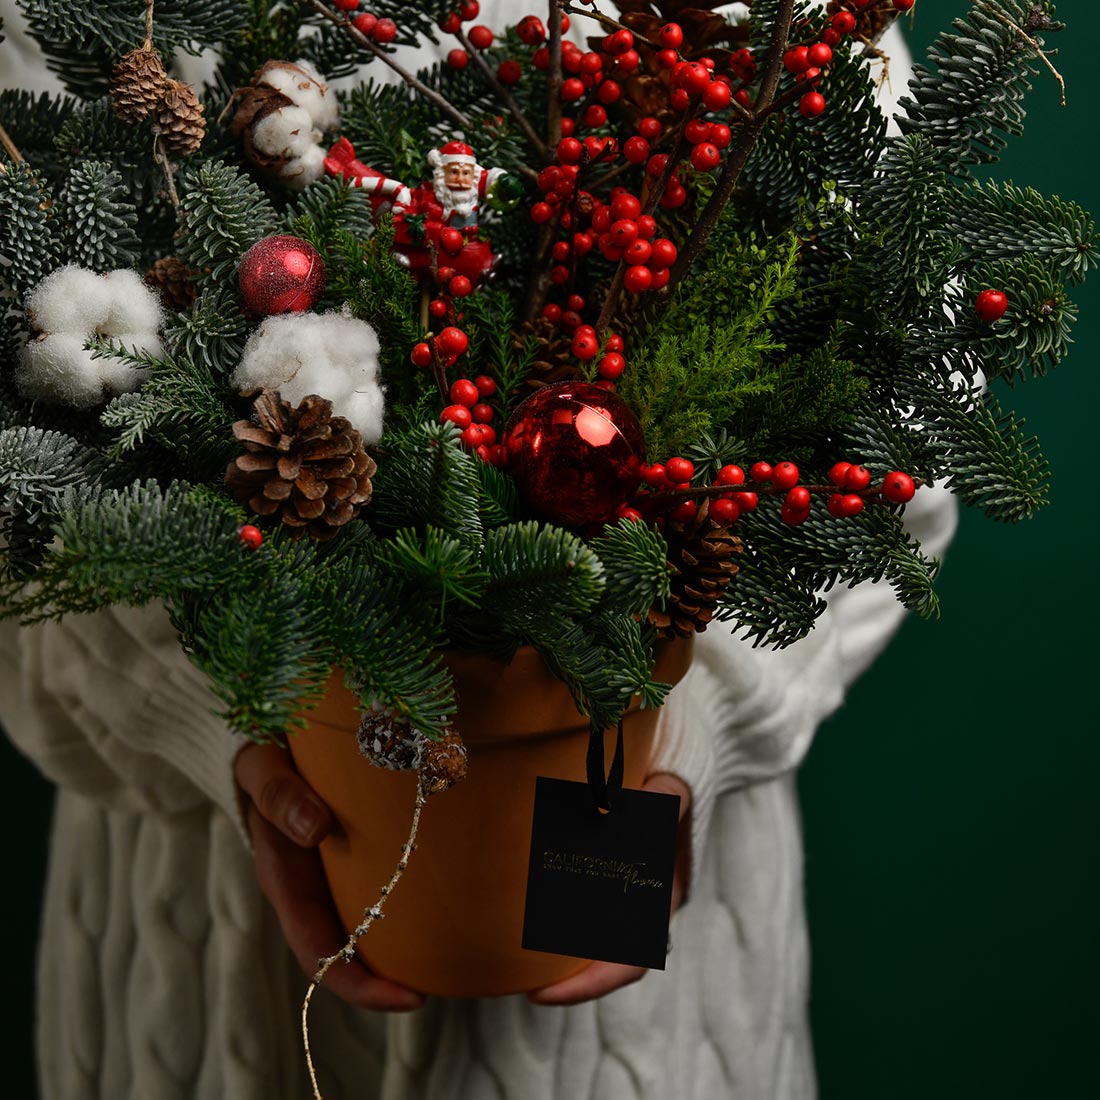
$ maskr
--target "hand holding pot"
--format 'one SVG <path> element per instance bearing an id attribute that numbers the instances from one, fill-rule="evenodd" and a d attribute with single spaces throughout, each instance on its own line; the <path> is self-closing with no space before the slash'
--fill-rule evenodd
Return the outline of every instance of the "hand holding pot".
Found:
<path id="1" fill-rule="evenodd" d="M 239 751 L 235 764 L 235 778 L 244 796 L 246 820 L 252 844 L 259 886 L 277 914 L 285 939 L 305 973 L 312 978 L 320 959 L 342 948 L 347 938 L 334 907 L 316 847 L 334 826 L 330 809 L 296 771 L 286 751 L 276 746 L 252 744 Z M 422 1006 L 426 998 L 398 984 L 375 976 L 357 959 L 331 967 L 325 979 L 324 987 L 359 1007 L 387 1011 L 406 1011 Z"/>
<path id="2" fill-rule="evenodd" d="M 590 966 L 566 979 L 528 994 L 528 999 L 534 1004 L 565 1006 L 596 999 L 639 980 L 649 972 L 646 968 L 606 962 L 593 962 Z M 690 860 L 690 833 L 687 821 L 687 814 L 691 804 L 691 791 L 682 780 L 672 774 L 662 773 L 650 777 L 643 785 L 644 790 L 680 796 L 680 825 L 671 901 L 671 913 L 676 913 L 686 893 Z"/>

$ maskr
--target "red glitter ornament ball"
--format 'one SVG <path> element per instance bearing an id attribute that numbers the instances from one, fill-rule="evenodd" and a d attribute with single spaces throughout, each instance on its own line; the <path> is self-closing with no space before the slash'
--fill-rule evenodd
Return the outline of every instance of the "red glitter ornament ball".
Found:
<path id="1" fill-rule="evenodd" d="M 325 268 L 319 253 L 308 241 L 289 235 L 278 235 L 261 239 L 242 256 L 238 270 L 240 287 L 245 306 L 252 314 L 264 316 L 310 310 L 324 291 L 326 280 Z"/>
<path id="2" fill-rule="evenodd" d="M 580 527 L 608 520 L 634 493 L 640 483 L 644 444 L 641 426 L 627 405 L 613 393 L 584 382 L 565 381 L 540 388 L 514 411 L 503 436 L 509 470 L 528 506 L 542 517 L 565 526 Z"/>

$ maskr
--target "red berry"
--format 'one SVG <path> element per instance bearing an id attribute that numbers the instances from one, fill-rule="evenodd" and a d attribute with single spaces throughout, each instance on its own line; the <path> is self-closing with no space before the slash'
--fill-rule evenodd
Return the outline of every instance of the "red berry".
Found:
<path id="1" fill-rule="evenodd" d="M 586 361 L 592 359 L 598 353 L 599 343 L 594 333 L 578 331 L 572 342 L 572 353 L 576 358 Z"/>
<path id="2" fill-rule="evenodd" d="M 478 25 L 471 28 L 468 34 L 468 38 L 471 45 L 480 50 L 488 49 L 492 45 L 494 38 L 493 32 L 486 26 L 482 25 Z"/>
<path id="3" fill-rule="evenodd" d="M 805 486 L 794 486 L 787 491 L 784 503 L 793 509 L 801 511 L 809 509 L 811 501 L 811 493 Z"/>
<path id="4" fill-rule="evenodd" d="M 359 0 L 334 0 L 334 6 L 341 11 L 353 11 L 357 9 L 359 5 Z"/>
<path id="5" fill-rule="evenodd" d="M 620 218 L 611 225 L 608 231 L 613 246 L 620 249 L 628 247 L 638 237 L 638 229 L 637 224 L 634 220 L 627 218 Z"/>
<path id="6" fill-rule="evenodd" d="M 795 508 L 785 502 L 781 508 L 781 518 L 788 524 L 794 526 L 800 525 L 808 518 L 810 513 L 809 508 L 803 510 Z"/>
<path id="7" fill-rule="evenodd" d="M 758 497 L 755 492 L 747 491 L 742 491 L 732 494 L 734 500 L 742 513 L 755 510 L 758 503 Z"/>
<path id="8" fill-rule="evenodd" d="M 383 18 L 378 20 L 373 29 L 372 34 L 372 39 L 381 44 L 386 44 L 391 42 L 396 38 L 397 32 L 397 24 L 391 19 Z"/>
<path id="9" fill-rule="evenodd" d="M 448 304 L 442 299 L 438 298 L 430 300 L 429 307 L 429 313 L 432 318 L 441 319 L 447 315 L 448 309 Z"/>
<path id="10" fill-rule="evenodd" d="M 466 276 L 460 274 L 456 274 L 449 279 L 447 286 L 448 292 L 454 297 L 464 297 L 469 295 L 472 291 L 472 284 L 470 279 Z"/>
<path id="11" fill-rule="evenodd" d="M 720 162 L 721 156 L 716 146 L 709 142 L 704 142 L 695 146 L 691 153 L 690 158 L 692 164 L 698 171 L 705 172 L 713 170 Z"/>
<path id="12" fill-rule="evenodd" d="M 846 518 L 854 516 L 864 509 L 864 501 L 862 497 L 853 493 L 847 493 L 842 496 L 840 505 L 842 516 Z"/>
<path id="13" fill-rule="evenodd" d="M 909 12 L 913 7 L 916 0 L 894 0 L 894 8 L 900 12 Z"/>
<path id="14" fill-rule="evenodd" d="M 799 102 L 799 111 L 803 118 L 813 118 L 820 115 L 825 111 L 826 103 L 824 96 L 817 92 L 810 92 L 803 96 Z"/>
<path id="15" fill-rule="evenodd" d="M 776 464 L 772 471 L 771 481 L 777 488 L 788 489 L 797 484 L 799 477 L 799 471 L 796 465 L 788 461 L 784 461 Z"/>
<path id="16" fill-rule="evenodd" d="M 571 77 L 563 81 L 560 94 L 563 101 L 568 102 L 574 102 L 582 98 L 585 93 L 585 88 L 583 82 L 579 79 L 575 77 Z"/>
<path id="17" fill-rule="evenodd" d="M 683 33 L 682 28 L 678 23 L 671 22 L 662 26 L 659 32 L 658 39 L 663 47 L 675 50 L 681 46 L 683 41 Z"/>
<path id="18" fill-rule="evenodd" d="M 469 409 L 465 405 L 453 404 L 444 408 L 440 414 L 440 421 L 453 423 L 462 430 L 468 429 L 472 422 L 472 417 Z"/>
<path id="19" fill-rule="evenodd" d="M 624 285 L 629 293 L 641 293 L 651 288 L 653 278 L 653 274 L 648 267 L 639 264 L 627 268 L 624 277 Z"/>
<path id="20" fill-rule="evenodd" d="M 805 46 L 797 46 L 786 51 L 783 58 L 783 65 L 790 72 L 795 74 L 803 72 L 809 66 L 808 53 L 808 48 Z"/>
<path id="21" fill-rule="evenodd" d="M 888 500 L 894 503 L 905 503 L 913 498 L 915 491 L 915 484 L 911 476 L 901 471 L 892 471 L 885 476 L 882 485 L 882 494 Z"/>
<path id="22" fill-rule="evenodd" d="M 461 433 L 460 437 L 461 441 L 465 447 L 470 450 L 475 450 L 482 445 L 486 445 L 486 441 L 483 437 L 483 425 L 470 423 Z M 488 456 L 486 453 L 486 460 Z"/>
<path id="23" fill-rule="evenodd" d="M 536 224 L 543 224 L 549 222 L 553 217 L 553 209 L 547 202 L 535 202 L 530 209 L 530 218 Z"/>
<path id="24" fill-rule="evenodd" d="M 732 135 L 730 127 L 724 124 L 718 123 L 711 123 L 711 142 L 720 150 L 726 148 L 730 143 Z"/>
<path id="25" fill-rule="evenodd" d="M 623 147 L 623 155 L 628 162 L 634 164 L 643 164 L 649 155 L 650 147 L 649 142 L 643 137 L 636 135 L 625 140 Z"/>
<path id="26" fill-rule="evenodd" d="M 716 484 L 721 485 L 740 485 L 744 483 L 745 479 L 745 475 L 744 471 L 740 466 L 729 464 L 719 468 L 716 480 Z"/>
<path id="27" fill-rule="evenodd" d="M 459 6 L 459 13 L 461 18 L 464 22 L 468 22 L 478 17 L 480 13 L 480 7 L 479 0 L 462 0 Z"/>
<path id="28" fill-rule="evenodd" d="M 472 407 L 478 402 L 480 395 L 476 384 L 469 379 L 461 378 L 451 384 L 449 392 L 450 400 L 454 404 Z"/>
<path id="29" fill-rule="evenodd" d="M 641 202 L 636 196 L 625 191 L 621 191 L 612 197 L 611 206 L 611 212 L 613 219 L 629 219 L 633 221 L 640 216 L 642 208 Z"/>
<path id="30" fill-rule="evenodd" d="M 604 125 L 607 120 L 607 113 L 605 108 L 596 102 L 586 107 L 582 116 L 582 121 L 585 126 L 591 129 L 595 129 Z"/>
<path id="31" fill-rule="evenodd" d="M 509 86 L 513 86 L 519 83 L 522 78 L 522 69 L 518 61 L 511 59 L 507 59 L 500 64 L 497 71 L 497 76 L 502 85 Z"/>
<path id="32" fill-rule="evenodd" d="M 832 56 L 833 52 L 830 46 L 821 41 L 810 46 L 807 54 L 809 65 L 819 67 L 826 67 L 832 60 Z"/>
<path id="33" fill-rule="evenodd" d="M 669 483 L 664 465 L 656 462 L 655 464 L 643 466 L 641 472 L 643 479 L 648 486 L 655 489 L 660 489 L 666 487 Z"/>
<path id="34" fill-rule="evenodd" d="M 657 52 L 656 57 L 659 67 L 666 69 L 670 69 L 678 63 L 679 59 L 677 52 L 673 49 L 663 49 Z"/>
<path id="35" fill-rule="evenodd" d="M 717 111 L 724 110 L 729 104 L 732 97 L 732 90 L 728 84 L 720 80 L 715 80 L 702 92 L 702 101 L 706 109 L 710 111 Z"/>
<path id="36" fill-rule="evenodd" d="M 686 140 L 692 145 L 696 145 L 704 141 L 708 140 L 710 132 L 710 124 L 704 120 L 700 119 L 693 119 L 687 123 L 684 129 L 684 135 Z"/>
<path id="37" fill-rule="evenodd" d="M 855 30 L 856 24 L 856 17 L 852 12 L 846 11 L 842 11 L 837 13 L 832 17 L 831 24 L 833 28 L 842 35 L 850 34 Z"/>
<path id="38" fill-rule="evenodd" d="M 573 293 L 568 296 L 566 300 L 566 307 L 570 310 L 579 313 L 585 309 L 586 303 L 586 299 L 579 294 Z"/>
<path id="39" fill-rule="evenodd" d="M 837 518 L 844 518 L 845 514 L 844 509 L 844 495 L 840 493 L 834 493 L 829 495 L 826 502 L 826 507 L 829 514 Z"/>
<path id="40" fill-rule="evenodd" d="M 410 360 L 416 366 L 422 368 L 428 367 L 431 363 L 432 359 L 431 349 L 428 343 L 424 342 L 420 342 L 415 345 L 410 354 Z"/>
<path id="41" fill-rule="evenodd" d="M 373 13 L 365 12 L 354 17 L 353 21 L 353 26 L 365 36 L 370 37 L 378 19 Z"/>
<path id="42" fill-rule="evenodd" d="M 644 240 L 639 237 L 624 251 L 624 259 L 627 264 L 631 265 L 648 264 L 652 253 L 652 246 L 648 241 Z"/>
<path id="43" fill-rule="evenodd" d="M 843 487 L 848 472 L 851 468 L 852 464 L 846 461 L 839 461 L 830 468 L 828 475 L 830 482 L 839 487 Z"/>
<path id="44" fill-rule="evenodd" d="M 676 484 L 689 483 L 694 475 L 694 466 L 691 461 L 680 457 L 672 457 L 665 464 L 665 470 L 669 480 Z"/>
<path id="45" fill-rule="evenodd" d="M 773 474 L 773 467 L 768 463 L 763 461 L 759 461 L 752 464 L 750 468 L 750 477 L 755 481 L 761 483 L 771 482 Z"/>
<path id="46" fill-rule="evenodd" d="M 699 94 L 710 84 L 710 77 L 709 70 L 701 62 L 694 61 L 690 62 L 680 62 L 673 68 L 672 77 L 673 88 L 685 90 L 690 96 Z"/>
<path id="47" fill-rule="evenodd" d="M 534 15 L 526 15 L 519 23 L 516 28 L 517 35 L 527 46 L 539 46 L 546 38 L 546 29 L 541 19 Z"/>
<path id="48" fill-rule="evenodd" d="M 621 353 L 624 349 L 624 342 L 621 335 L 614 333 L 610 333 L 607 337 L 605 347 L 607 352 L 614 352 Z"/>
<path id="49" fill-rule="evenodd" d="M 625 370 L 625 359 L 620 353 L 611 352 L 604 355 L 598 363 L 598 372 L 601 378 L 613 380 L 619 378 Z"/>
<path id="50" fill-rule="evenodd" d="M 662 126 L 660 121 L 656 117 L 646 116 L 639 120 L 636 127 L 639 135 L 646 139 L 651 140 L 659 136 L 662 131 Z"/>
<path id="51" fill-rule="evenodd" d="M 643 518 L 640 512 L 636 509 L 627 505 L 622 505 L 616 511 L 615 518 L 621 520 L 625 519 L 631 522 L 640 522 Z"/>
<path id="52" fill-rule="evenodd" d="M 677 250 L 675 244 L 667 238 L 659 238 L 652 241 L 651 265 L 656 268 L 669 268 L 675 263 L 677 256 Z"/>
<path id="53" fill-rule="evenodd" d="M 485 375 L 479 375 L 474 380 L 477 389 L 479 394 L 482 398 L 493 396 L 497 391 L 497 384 L 492 377 Z"/>
<path id="54" fill-rule="evenodd" d="M 726 497 L 720 497 L 711 501 L 708 507 L 708 517 L 715 523 L 719 525 L 727 525 L 737 520 L 740 514 L 739 506 L 731 499 Z"/>
<path id="55" fill-rule="evenodd" d="M 454 255 L 461 251 L 467 241 L 464 235 L 460 230 L 451 227 L 445 227 L 440 230 L 439 239 L 440 245 L 444 252 Z"/>
<path id="56" fill-rule="evenodd" d="M 671 519 L 675 522 L 686 524 L 694 520 L 697 509 L 696 503 L 691 500 L 684 500 L 677 505 L 669 514 Z"/>
<path id="57" fill-rule="evenodd" d="M 469 58 L 467 53 L 464 49 L 456 48 L 448 52 L 446 60 L 449 67 L 458 70 L 465 69 L 469 63 Z"/>
<path id="58" fill-rule="evenodd" d="M 978 294 L 975 301 L 975 311 L 981 322 L 992 323 L 1000 319 L 1005 314 L 1008 304 L 1008 299 L 1003 291 L 996 289 L 985 289 Z"/>
<path id="59" fill-rule="evenodd" d="M 258 548 L 263 542 L 263 535 L 259 528 L 253 525 L 244 525 L 238 530 L 239 538 L 242 544 L 249 549 L 254 550 Z"/>
<path id="60" fill-rule="evenodd" d="M 864 490 L 870 485 L 871 477 L 870 473 L 865 466 L 859 465 L 851 465 L 847 471 L 844 479 L 843 488 L 858 492 Z"/>
<path id="61" fill-rule="evenodd" d="M 474 423 L 487 424 L 493 419 L 494 414 L 494 410 L 489 404 L 482 402 L 478 402 L 471 407 L 471 415 Z"/>
<path id="62" fill-rule="evenodd" d="M 436 346 L 441 354 L 448 357 L 460 355 L 466 351 L 468 346 L 468 337 L 461 329 L 452 326 L 443 329 L 436 337 Z"/>

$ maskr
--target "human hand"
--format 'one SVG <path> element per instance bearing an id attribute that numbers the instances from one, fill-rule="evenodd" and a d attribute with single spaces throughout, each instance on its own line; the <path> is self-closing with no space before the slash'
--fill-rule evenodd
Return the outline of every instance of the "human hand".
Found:
<path id="1" fill-rule="evenodd" d="M 528 994 L 528 1000 L 535 1004 L 565 1006 L 596 999 L 639 980 L 648 973 L 647 968 L 599 961 L 595 961 L 578 973 L 561 981 Z M 690 840 L 686 820 L 691 801 L 691 790 L 676 776 L 664 773 L 651 776 L 643 785 L 643 790 L 680 796 L 680 827 L 673 881 L 670 913 L 676 912 L 685 895 L 690 854 Z"/>
<path id="2" fill-rule="evenodd" d="M 252 744 L 239 751 L 235 763 L 235 778 L 245 797 L 246 820 L 253 848 L 258 884 L 275 911 L 287 943 L 305 973 L 311 977 L 317 972 L 319 960 L 334 954 L 346 944 L 348 936 L 337 915 L 316 847 L 335 825 L 331 810 L 295 770 L 288 753 L 277 746 Z M 424 996 L 391 981 L 374 976 L 358 958 L 333 965 L 325 976 L 324 987 L 358 1007 L 384 1011 L 407 1011 L 424 1005 Z"/>

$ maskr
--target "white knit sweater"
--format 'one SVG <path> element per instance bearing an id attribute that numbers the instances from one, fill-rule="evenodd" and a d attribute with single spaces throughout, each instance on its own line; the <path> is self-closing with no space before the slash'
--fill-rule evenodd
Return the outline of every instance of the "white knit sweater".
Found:
<path id="1" fill-rule="evenodd" d="M 42 1100 L 297 1100 L 309 1094 L 296 1021 L 305 983 L 256 884 L 237 811 L 225 730 L 201 675 L 185 660 L 162 612 L 149 608 L 114 612 L 23 630 L 0 624 L 0 717 L 14 741 L 59 785 L 40 952 L 37 1027 Z M 887 588 L 869 585 L 832 592 L 829 610 L 810 637 L 780 653 L 750 648 L 715 626 L 699 638 L 696 662 L 663 711 L 653 769 L 677 773 L 693 788 L 693 873 L 690 899 L 674 920 L 668 970 L 596 1002 L 570 1008 L 535 1007 L 518 997 L 473 1001 L 435 1000 L 411 1015 L 385 1016 L 353 1010 L 322 990 L 314 1002 L 313 1046 L 328 1100 L 802 1100 L 815 1094 L 806 1015 L 808 957 L 802 898 L 802 855 L 793 772 L 816 729 L 890 636 L 903 615 Z M 932 554 L 942 551 L 953 529 L 954 509 L 944 493 L 922 490 L 909 510 L 910 524 Z M 42 68 L 18 49 L 18 20 L 10 0 L 0 0 L 11 41 L 0 50 L 0 84 L 40 84 Z M 490 26 L 504 22 L 483 3 Z"/>

